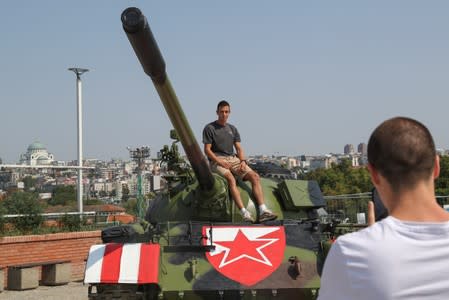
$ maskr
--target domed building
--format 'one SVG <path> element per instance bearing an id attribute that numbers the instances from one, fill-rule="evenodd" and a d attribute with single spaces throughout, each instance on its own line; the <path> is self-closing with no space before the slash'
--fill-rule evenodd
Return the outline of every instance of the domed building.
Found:
<path id="1" fill-rule="evenodd" d="M 29 145 L 25 154 L 21 154 L 20 159 L 20 164 L 31 165 L 50 165 L 54 160 L 53 154 L 49 153 L 46 148 L 43 144 L 37 141 L 35 141 L 35 142 Z"/>

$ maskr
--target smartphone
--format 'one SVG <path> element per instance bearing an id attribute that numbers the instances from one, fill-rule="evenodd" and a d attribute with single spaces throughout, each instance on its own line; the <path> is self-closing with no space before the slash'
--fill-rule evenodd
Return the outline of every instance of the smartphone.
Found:
<path id="1" fill-rule="evenodd" d="M 388 216 L 388 211 L 384 205 L 376 189 L 374 188 L 373 188 L 371 196 L 372 200 L 374 204 L 375 214 L 375 220 L 376 222 L 381 220 Z"/>

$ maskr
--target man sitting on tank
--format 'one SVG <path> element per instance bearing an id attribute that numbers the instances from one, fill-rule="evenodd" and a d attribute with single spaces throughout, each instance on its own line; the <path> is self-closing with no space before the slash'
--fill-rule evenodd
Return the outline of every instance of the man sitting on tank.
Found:
<path id="1" fill-rule="evenodd" d="M 248 210 L 243 205 L 239 190 L 234 175 L 239 177 L 245 181 L 249 180 L 252 186 L 253 194 L 259 208 L 259 222 L 277 219 L 277 216 L 269 210 L 265 204 L 262 188 L 259 175 L 247 165 L 241 143 L 240 135 L 236 127 L 227 123 L 230 112 L 230 105 L 227 101 L 223 100 L 218 103 L 216 112 L 219 119 L 206 125 L 203 131 L 203 135 L 204 151 L 210 162 L 212 171 L 221 175 L 227 180 L 231 195 L 240 211 L 245 222 L 253 222 L 254 224 L 255 220 Z M 236 151 L 234 154 L 234 147 Z"/>

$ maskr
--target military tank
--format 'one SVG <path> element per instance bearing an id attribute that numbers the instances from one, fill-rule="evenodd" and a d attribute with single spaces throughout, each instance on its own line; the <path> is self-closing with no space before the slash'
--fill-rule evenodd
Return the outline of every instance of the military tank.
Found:
<path id="1" fill-rule="evenodd" d="M 320 224 L 320 215 L 324 213 L 325 202 L 317 182 L 288 179 L 260 178 L 266 205 L 279 217 L 275 220 L 256 224 L 245 223 L 231 198 L 226 181 L 222 177 L 212 173 L 207 160 L 200 149 L 168 77 L 164 60 L 146 18 L 138 8 L 130 7 L 123 11 L 121 18 L 123 28 L 145 73 L 150 77 L 174 128 L 171 135 L 174 140 L 171 146 L 165 146 L 161 151 L 161 160 L 168 170 L 166 177 L 167 188 L 151 201 L 144 220 L 136 224 L 117 226 L 102 231 L 103 244 L 91 246 L 86 266 L 84 283 L 89 284 L 89 299 L 298 299 L 315 299 L 319 288 L 320 274 L 324 259 L 322 241 L 329 224 Z M 244 205 L 255 217 L 258 213 L 250 185 L 239 180 L 238 185 Z M 179 153 L 178 142 L 183 146 L 188 162 L 184 161 Z"/>

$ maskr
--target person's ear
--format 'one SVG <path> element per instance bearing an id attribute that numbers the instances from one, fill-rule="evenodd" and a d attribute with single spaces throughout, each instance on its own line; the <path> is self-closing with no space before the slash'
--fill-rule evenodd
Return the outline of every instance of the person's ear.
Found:
<path id="1" fill-rule="evenodd" d="M 435 160 L 433 172 L 433 178 L 436 179 L 439 177 L 440 171 L 439 155 L 436 155 L 435 158 Z"/>
<path id="2" fill-rule="evenodd" d="M 371 179 L 374 185 L 376 186 L 378 185 L 380 181 L 379 177 L 379 173 L 378 172 L 372 164 L 368 163 L 367 167 L 371 177 Z"/>

